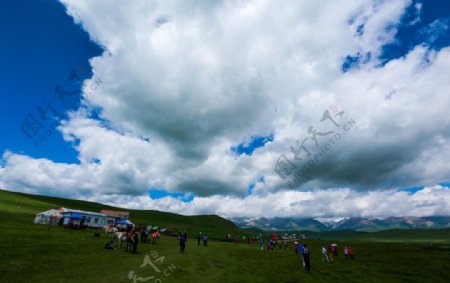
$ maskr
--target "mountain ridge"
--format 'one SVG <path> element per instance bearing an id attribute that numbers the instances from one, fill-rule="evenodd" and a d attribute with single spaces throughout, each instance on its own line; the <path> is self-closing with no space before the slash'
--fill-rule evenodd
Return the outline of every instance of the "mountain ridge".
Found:
<path id="1" fill-rule="evenodd" d="M 373 217 L 369 218 L 357 217 L 353 217 L 345 218 L 339 221 L 322 221 L 312 218 L 288 217 L 275 217 L 271 218 L 261 217 L 235 217 L 230 219 L 238 226 L 242 228 L 256 228 L 267 231 L 311 231 L 315 232 L 343 230 L 350 230 L 368 232 L 372 232 L 395 229 L 437 229 L 450 228 L 450 216 L 433 216 L 421 217 L 407 216 L 405 217 Z"/>

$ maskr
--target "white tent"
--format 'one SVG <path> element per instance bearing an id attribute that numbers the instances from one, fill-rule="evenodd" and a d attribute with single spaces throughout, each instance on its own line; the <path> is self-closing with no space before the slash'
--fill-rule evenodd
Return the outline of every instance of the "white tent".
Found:
<path id="1" fill-rule="evenodd" d="M 67 208 L 63 207 L 57 210 L 60 211 L 64 217 L 64 225 L 68 225 L 70 221 L 71 222 L 78 222 L 88 227 L 97 228 L 104 227 L 107 223 L 107 218 L 108 218 L 105 214 L 96 212 L 86 211 Z"/>
<path id="2" fill-rule="evenodd" d="M 52 209 L 50 210 L 38 213 L 35 218 L 34 221 L 35 225 L 36 224 L 57 225 L 60 218 L 64 216 L 56 210 Z"/>

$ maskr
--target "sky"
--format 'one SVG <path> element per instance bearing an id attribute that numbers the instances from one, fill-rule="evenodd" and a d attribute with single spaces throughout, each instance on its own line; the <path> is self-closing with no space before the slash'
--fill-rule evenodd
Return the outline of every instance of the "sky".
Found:
<path id="1" fill-rule="evenodd" d="M 323 218 L 450 215 L 450 178 L 447 161 L 450 156 L 450 79 L 450 3 L 444 0 L 340 1 L 270 1 L 235 0 L 227 1 L 11 0 L 0 2 L 0 172 L 0 187 L 6 190 L 94 201 L 127 208 L 154 209 L 184 214 L 217 214 L 224 217 L 304 217 Z"/>

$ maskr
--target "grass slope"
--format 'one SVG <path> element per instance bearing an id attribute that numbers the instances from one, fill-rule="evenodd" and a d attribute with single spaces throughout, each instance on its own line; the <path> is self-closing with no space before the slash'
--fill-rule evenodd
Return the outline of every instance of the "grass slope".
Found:
<path id="1" fill-rule="evenodd" d="M 114 207 L 92 202 L 44 196 L 19 193 L 0 190 L 0 210 L 2 213 L 0 220 L 8 221 L 14 219 L 14 222 L 19 221 L 32 221 L 37 213 L 50 209 L 63 207 L 98 212 L 103 209 L 123 211 L 130 211 L 130 220 L 137 225 L 156 225 L 162 227 L 167 227 L 174 225 L 177 230 L 190 232 L 191 234 L 200 232 L 207 233 L 210 237 L 218 239 L 225 239 L 225 233 L 240 234 L 250 234 L 236 226 L 233 222 L 215 215 L 185 216 L 172 213 L 149 210 L 140 210 L 126 209 Z"/>
<path id="2" fill-rule="evenodd" d="M 97 210 L 106 206 L 97 204 L 13 193 L 0 191 L 0 282 L 12 283 L 19 282 L 91 282 L 108 283 L 133 282 L 129 274 L 148 280 L 134 282 L 203 282 L 404 282 L 450 282 L 450 274 L 447 269 L 450 264 L 450 229 L 438 232 L 447 235 L 447 240 L 435 239 L 433 233 L 425 234 L 423 230 L 393 231 L 377 234 L 344 231 L 337 234 L 316 234 L 305 242 L 310 246 L 312 262 L 312 270 L 309 275 L 302 269 L 300 257 L 293 252 L 292 245 L 288 250 L 277 249 L 273 252 L 261 251 L 257 245 L 236 244 L 219 241 L 210 241 L 208 247 L 198 246 L 195 239 L 188 239 L 185 255 L 179 253 L 176 238 L 163 236 L 158 244 L 139 244 L 137 254 L 130 254 L 121 249 L 117 252 L 102 249 L 108 238 L 94 238 L 92 230 L 76 231 L 42 225 L 33 225 L 32 221 L 35 212 L 54 207 L 64 206 L 82 209 Z M 138 221 L 157 221 L 156 216 L 168 221 L 187 220 L 192 221 L 186 226 L 200 226 L 210 223 L 219 235 L 232 227 L 230 223 L 213 216 L 195 217 L 186 217 L 149 211 L 140 212 L 131 210 L 132 219 L 136 212 Z M 346 261 L 343 257 L 341 248 L 338 259 L 332 263 L 321 263 L 320 246 L 336 241 L 342 247 L 348 243 L 354 248 L 356 256 L 355 261 Z M 145 263 L 146 256 L 151 259 L 154 266 Z M 421 239 L 421 241 L 409 241 L 412 239 Z"/>

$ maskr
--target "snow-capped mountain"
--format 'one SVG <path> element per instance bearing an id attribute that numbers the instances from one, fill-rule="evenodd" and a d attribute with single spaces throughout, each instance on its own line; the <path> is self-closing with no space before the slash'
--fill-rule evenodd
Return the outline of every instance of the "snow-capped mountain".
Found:
<path id="1" fill-rule="evenodd" d="M 376 231 L 392 229 L 407 229 L 420 228 L 424 229 L 431 228 L 450 228 L 450 216 L 431 216 L 429 217 L 398 217 L 376 218 L 364 218 L 358 217 L 341 219 L 338 221 L 332 221 L 325 219 L 302 218 L 288 217 L 285 218 L 281 217 L 267 218 L 263 217 L 259 218 L 254 218 L 240 217 L 231 219 L 237 226 L 244 228 L 256 228 L 268 231 L 302 231 L 300 230 L 317 231 L 346 230 L 344 229 L 359 231 Z"/>

